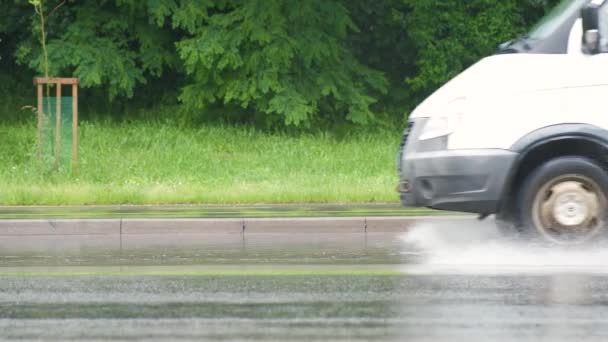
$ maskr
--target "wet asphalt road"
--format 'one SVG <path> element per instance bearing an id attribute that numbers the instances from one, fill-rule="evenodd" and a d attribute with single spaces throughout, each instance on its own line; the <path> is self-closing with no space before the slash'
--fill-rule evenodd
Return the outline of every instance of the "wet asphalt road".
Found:
<path id="1" fill-rule="evenodd" d="M 405 235 L 386 234 L 369 239 L 351 236 L 341 241 L 319 236 L 298 242 L 291 236 L 272 236 L 234 248 L 219 242 L 185 250 L 164 249 L 159 253 L 148 250 L 128 255 L 90 255 L 83 251 L 66 254 L 41 254 L 15 260 L 13 255 L 0 255 L 0 339 L 5 340 L 287 340 L 506 341 L 604 341 L 608 336 L 608 254 L 603 248 L 560 251 L 511 244 L 488 234 L 486 227 L 460 227 L 468 233 L 455 235 L 449 227 L 422 227 Z"/>
<path id="2" fill-rule="evenodd" d="M 131 339 L 307 340 L 383 340 L 456 341 L 521 340 L 538 341 L 604 340 L 608 333 L 608 314 L 606 310 L 608 278 L 579 276 L 491 276 L 426 275 L 422 276 L 282 276 L 242 277 L 185 276 L 171 277 L 4 277 L 1 286 L 0 334 L 3 339 Z"/>

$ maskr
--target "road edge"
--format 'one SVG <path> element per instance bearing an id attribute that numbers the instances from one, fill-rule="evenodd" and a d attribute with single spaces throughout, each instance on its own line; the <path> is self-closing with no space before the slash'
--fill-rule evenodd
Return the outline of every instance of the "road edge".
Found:
<path id="1" fill-rule="evenodd" d="M 149 219 L 128 218 L 122 219 L 6 219 L 0 220 L 0 236 L 83 235 L 135 235 L 158 234 L 204 234 L 295 233 L 299 234 L 312 233 L 363 233 L 386 232 L 405 232 L 418 222 L 441 222 L 455 220 L 470 220 L 473 216 L 463 215 L 458 216 L 356 217 L 328 217 L 272 218 L 237 218 L 215 219 L 209 218 Z"/>

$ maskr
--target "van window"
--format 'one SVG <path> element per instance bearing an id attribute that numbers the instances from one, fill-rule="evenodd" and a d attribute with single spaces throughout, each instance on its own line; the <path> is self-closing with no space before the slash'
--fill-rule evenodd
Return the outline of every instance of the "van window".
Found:
<path id="1" fill-rule="evenodd" d="M 602 52 L 608 52 L 608 3 L 603 5 L 602 5 L 599 11 L 599 16 L 598 27 L 600 34 L 600 43 L 599 50 Z"/>
<path id="2" fill-rule="evenodd" d="M 533 27 L 529 35 L 530 39 L 543 39 L 547 37 L 557 30 L 564 22 L 569 19 L 579 11 L 580 11 L 585 4 L 589 2 L 589 0 L 562 0 L 554 9 Z"/>

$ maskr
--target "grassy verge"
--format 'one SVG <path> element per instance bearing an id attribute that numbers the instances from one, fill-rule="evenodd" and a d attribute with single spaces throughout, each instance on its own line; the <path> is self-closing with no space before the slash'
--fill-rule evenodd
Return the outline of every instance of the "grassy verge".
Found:
<path id="1" fill-rule="evenodd" d="M 139 276 L 172 277 L 176 276 L 199 277 L 264 277 L 324 276 L 359 276 L 363 277 L 376 276 L 402 276 L 406 273 L 393 270 L 374 270 L 366 271 L 344 270 L 328 270 L 294 271 L 271 271 L 267 270 L 253 271 L 249 270 L 243 271 L 220 271 L 177 271 L 173 272 L 169 271 L 163 272 L 145 271 L 139 272 L 135 271 L 131 272 L 105 272 L 101 271 L 97 272 L 51 272 L 6 272 L 0 271 L 0 276 L 8 277 L 9 276 L 32 277 L 68 277 L 91 276 Z"/>
<path id="2" fill-rule="evenodd" d="M 86 122 L 81 124 L 80 144 L 80 168 L 78 176 L 66 171 L 51 171 L 36 162 L 35 124 L 0 125 L 0 205 L 159 204 L 191 204 L 328 203 L 395 203 L 398 195 L 393 191 L 396 180 L 394 161 L 400 132 L 369 133 L 355 134 L 340 139 L 327 135 L 304 135 L 264 134 L 248 128 L 220 127 L 180 128 L 170 124 L 136 122 L 128 124 Z"/>

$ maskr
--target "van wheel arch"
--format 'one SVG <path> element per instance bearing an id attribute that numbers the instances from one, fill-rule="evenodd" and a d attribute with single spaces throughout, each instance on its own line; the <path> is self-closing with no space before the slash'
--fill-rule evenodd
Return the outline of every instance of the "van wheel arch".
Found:
<path id="1" fill-rule="evenodd" d="M 578 136 L 574 135 L 560 136 L 543 139 L 536 143 L 532 143 L 520 151 L 520 156 L 514 165 L 506 182 L 501 199 L 497 209 L 496 218 L 500 223 L 501 228 L 518 226 L 522 223 L 516 214 L 515 205 L 521 188 L 528 176 L 544 164 L 557 158 L 564 157 L 583 157 L 592 160 L 608 172 L 608 142 L 604 140 L 608 137 L 608 131 L 601 130 L 605 132 L 604 137 L 596 136 L 582 135 Z"/>

